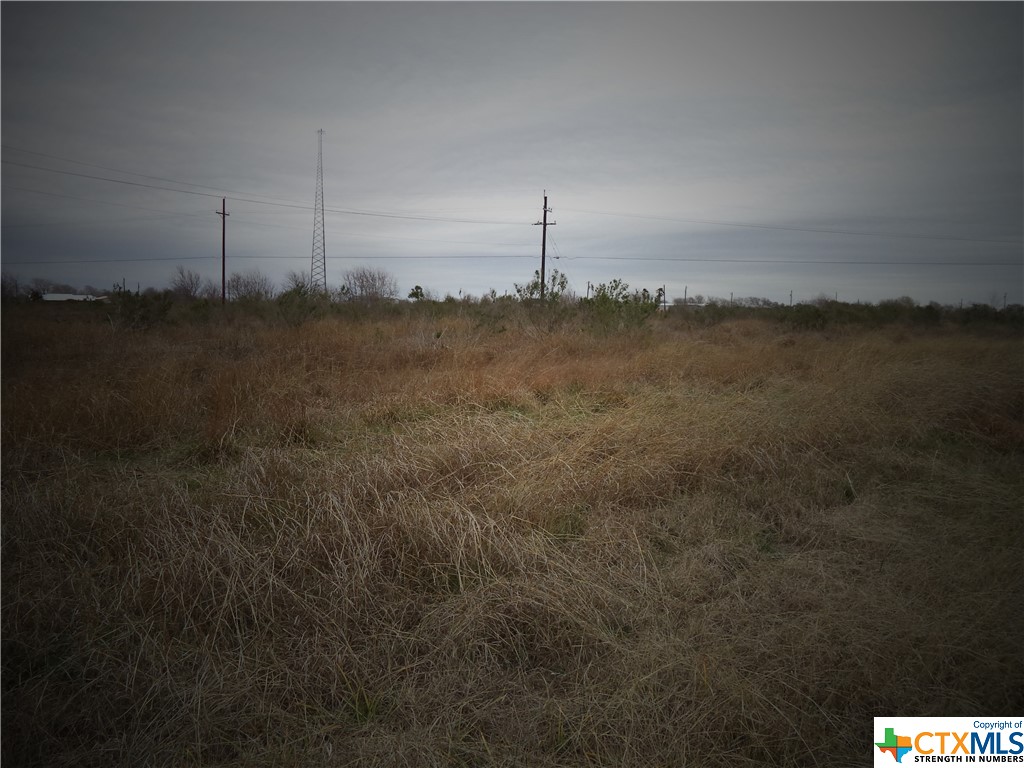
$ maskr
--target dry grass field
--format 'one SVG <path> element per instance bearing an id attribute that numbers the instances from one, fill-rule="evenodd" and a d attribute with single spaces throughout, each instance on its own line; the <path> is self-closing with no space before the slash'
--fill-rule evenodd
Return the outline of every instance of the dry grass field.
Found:
<path id="1" fill-rule="evenodd" d="M 9 308 L 2 320 L 2 567 L 3 761 L 5 766 L 860 766 L 870 760 L 873 715 L 1008 715 L 1024 710 L 1024 572 L 1024 349 L 1018 335 L 894 327 L 800 332 L 753 319 L 696 328 L 658 317 L 642 328 L 598 333 L 570 322 L 547 326 L 515 312 L 503 319 L 458 312 L 317 320 L 293 327 L 235 315 L 220 322 L 167 324 L 138 332 L 32 305 Z"/>

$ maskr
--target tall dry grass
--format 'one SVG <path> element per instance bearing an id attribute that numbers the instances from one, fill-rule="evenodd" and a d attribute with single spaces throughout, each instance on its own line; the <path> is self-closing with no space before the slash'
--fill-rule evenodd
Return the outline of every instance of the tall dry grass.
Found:
<path id="1" fill-rule="evenodd" d="M 1020 659 L 1024 397 L 1020 339 L 893 331 L 793 334 L 750 320 L 683 332 L 662 324 L 615 334 L 464 317 L 406 316 L 360 322 L 326 319 L 290 329 L 242 322 L 125 331 L 100 323 L 52 323 L 30 306 L 3 318 L 3 760 L 20 765 L 861 765 L 869 758 L 872 715 L 1004 714 L 1024 704 Z"/>

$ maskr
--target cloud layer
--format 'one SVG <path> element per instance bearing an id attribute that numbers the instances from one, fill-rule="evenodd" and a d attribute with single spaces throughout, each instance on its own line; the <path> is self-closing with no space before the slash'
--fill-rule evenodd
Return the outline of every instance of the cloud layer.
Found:
<path id="1" fill-rule="evenodd" d="M 812 297 L 822 292 L 868 301 L 907 293 L 922 301 L 984 301 L 1006 292 L 1021 302 L 1024 196 L 1022 6 L 1008 3 L 818 4 L 417 3 L 23 4 L 3 5 L 3 258 L 5 271 L 99 285 L 118 280 L 164 285 L 179 260 L 211 277 L 219 274 L 219 196 L 229 198 L 229 258 L 235 269 L 260 268 L 279 281 L 288 270 L 309 269 L 317 128 L 324 128 L 325 195 L 327 214 L 328 278 L 336 283 L 345 269 L 368 262 L 392 270 L 403 287 L 419 283 L 438 292 L 509 290 L 538 267 L 540 196 L 548 188 L 555 219 L 552 250 L 577 289 L 613 277 L 690 293 Z M 212 195 L 188 194 L 74 176 L 67 172 Z M 355 211 L 431 217 L 431 221 L 357 215 Z"/>

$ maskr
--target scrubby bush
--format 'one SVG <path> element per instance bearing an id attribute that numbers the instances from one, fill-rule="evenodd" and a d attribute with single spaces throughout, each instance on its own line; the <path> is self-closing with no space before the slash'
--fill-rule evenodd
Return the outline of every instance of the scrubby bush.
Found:
<path id="1" fill-rule="evenodd" d="M 275 301 L 282 320 L 288 325 L 297 326 L 311 319 L 324 317 L 331 310 L 331 299 L 328 293 L 314 289 L 307 283 L 299 283 L 294 285 L 279 295 Z"/>
<path id="2" fill-rule="evenodd" d="M 653 295 L 646 289 L 630 291 L 628 284 L 620 279 L 615 279 L 607 283 L 602 283 L 594 287 L 592 296 L 580 301 L 589 321 L 605 331 L 640 326 L 658 310 L 663 298 L 663 290 L 659 288 Z"/>
<path id="3" fill-rule="evenodd" d="M 165 321 L 171 311 L 174 301 L 174 294 L 169 291 L 165 291 L 148 294 L 137 294 L 130 291 L 115 291 L 110 295 L 107 316 L 111 324 L 118 328 L 141 330 L 149 329 Z"/>
<path id="4" fill-rule="evenodd" d="M 544 282 L 544 300 L 553 303 L 559 302 L 564 296 L 568 299 L 568 277 L 556 269 L 552 269 Z M 514 284 L 515 294 L 520 301 L 533 301 L 541 299 L 541 291 L 542 287 L 540 271 L 535 269 L 533 277 L 527 284 Z"/>

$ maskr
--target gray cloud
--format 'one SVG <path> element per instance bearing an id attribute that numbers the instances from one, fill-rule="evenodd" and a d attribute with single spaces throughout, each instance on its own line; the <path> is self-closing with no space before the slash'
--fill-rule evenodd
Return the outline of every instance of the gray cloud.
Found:
<path id="1" fill-rule="evenodd" d="M 1011 3 L 590 4 L 300 3 L 16 3 L 3 5 L 3 269 L 99 285 L 130 274 L 144 284 L 164 284 L 179 257 L 211 277 L 219 273 L 219 199 L 42 172 L 15 163 L 181 188 L 167 182 L 26 154 L 26 150 L 198 185 L 187 189 L 229 197 L 229 255 L 241 269 L 257 266 L 280 280 L 288 270 L 308 268 L 312 211 L 246 203 L 245 197 L 312 206 L 316 128 L 325 128 L 325 200 L 329 207 L 511 222 L 506 226 L 328 215 L 329 279 L 363 259 L 440 292 L 507 290 L 537 268 L 540 192 L 549 188 L 558 225 L 553 235 L 577 288 L 607 275 L 682 286 L 699 274 L 704 293 L 744 293 L 757 284 L 782 296 L 830 290 L 867 301 L 907 292 L 921 300 L 985 300 L 1006 288 L 1020 302 L 1024 268 L 821 265 L 812 267 L 638 261 L 674 252 L 707 259 L 846 256 L 864 261 L 1021 262 L 1021 246 L 749 229 L 578 213 L 589 210 L 766 224 L 770 226 L 1020 241 L 1024 236 L 1022 7 Z M 167 262 L 99 264 L 86 259 L 167 258 Z M 508 256 L 470 261 L 439 256 Z"/>

